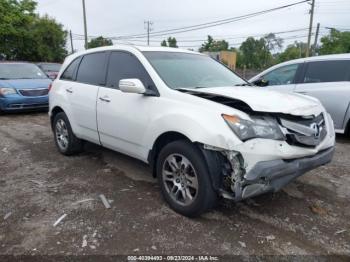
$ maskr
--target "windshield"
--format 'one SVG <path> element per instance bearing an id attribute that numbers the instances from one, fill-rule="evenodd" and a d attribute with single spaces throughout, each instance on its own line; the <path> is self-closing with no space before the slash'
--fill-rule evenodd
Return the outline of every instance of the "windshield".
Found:
<path id="1" fill-rule="evenodd" d="M 39 67 L 43 70 L 49 72 L 59 72 L 61 65 L 59 64 L 39 64 Z"/>
<path id="2" fill-rule="evenodd" d="M 166 84 L 172 89 L 189 88 L 199 88 L 220 87 L 227 86 L 244 85 L 249 84 L 242 79 L 230 70 L 218 62 L 211 58 L 203 55 L 177 52 L 162 52 L 147 51 L 142 52 Z"/>
<path id="3" fill-rule="evenodd" d="M 0 63 L 0 79 L 46 79 L 47 77 L 36 65 L 32 64 L 7 63 L 3 64 Z"/>

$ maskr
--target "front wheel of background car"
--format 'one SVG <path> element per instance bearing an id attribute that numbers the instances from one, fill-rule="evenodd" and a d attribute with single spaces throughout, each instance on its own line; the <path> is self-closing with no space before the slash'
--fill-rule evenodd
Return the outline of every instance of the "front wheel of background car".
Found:
<path id="1" fill-rule="evenodd" d="M 200 151 L 196 146 L 189 142 L 184 140 L 173 142 L 165 146 L 160 153 L 157 162 L 157 176 L 161 191 L 166 201 L 172 209 L 181 214 L 188 217 L 195 217 L 208 210 L 216 204 L 217 200 L 217 195 L 214 191 L 210 180 L 207 166 Z"/>
<path id="2" fill-rule="evenodd" d="M 59 113 L 54 117 L 53 128 L 55 143 L 60 153 L 64 154 L 65 155 L 71 155 L 76 154 L 82 151 L 83 146 L 83 142 L 75 136 L 73 132 L 69 121 L 65 113 L 61 112 L 62 113 Z"/>

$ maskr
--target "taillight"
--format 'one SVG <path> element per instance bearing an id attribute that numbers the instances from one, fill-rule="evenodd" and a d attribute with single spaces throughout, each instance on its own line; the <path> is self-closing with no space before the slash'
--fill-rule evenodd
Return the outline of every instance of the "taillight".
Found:
<path id="1" fill-rule="evenodd" d="M 52 87 L 52 83 L 50 83 L 48 87 L 48 91 L 49 93 Z"/>

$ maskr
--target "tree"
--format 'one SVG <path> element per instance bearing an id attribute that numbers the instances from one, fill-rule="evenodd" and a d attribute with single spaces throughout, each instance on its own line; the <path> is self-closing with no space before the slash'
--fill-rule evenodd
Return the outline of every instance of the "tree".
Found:
<path id="1" fill-rule="evenodd" d="M 350 32 L 341 32 L 335 29 L 331 29 L 330 34 L 321 38 L 321 47 L 317 50 L 320 55 L 332 54 L 345 53 L 350 53 Z"/>
<path id="2" fill-rule="evenodd" d="M 61 62 L 64 58 L 66 54 L 65 46 L 66 42 L 66 33 L 63 29 L 63 26 L 47 16 L 41 17 L 35 14 L 36 2 L 32 0 L 24 0 L 20 1 L 16 0 L 0 0 L 0 56 L 7 60 L 45 61 L 52 62 Z"/>
<path id="3" fill-rule="evenodd" d="M 177 41 L 175 37 L 168 37 L 168 39 L 167 40 L 163 40 L 161 43 L 161 46 L 165 47 L 169 46 L 168 47 L 178 48 L 177 43 Z"/>
<path id="4" fill-rule="evenodd" d="M 177 43 L 177 41 L 175 37 L 169 37 L 167 41 L 168 42 L 168 46 L 171 47 L 178 48 Z"/>
<path id="5" fill-rule="evenodd" d="M 36 20 L 32 30 L 32 35 L 34 39 L 35 43 L 36 49 L 32 49 L 31 60 L 36 61 L 45 61 L 60 62 L 64 59 L 67 54 L 67 50 L 65 49 L 66 43 L 67 32 L 62 29 L 63 26 L 59 24 L 53 19 L 49 18 L 47 15 Z"/>
<path id="6" fill-rule="evenodd" d="M 88 49 L 93 48 L 105 46 L 109 46 L 113 45 L 113 44 L 112 40 L 105 38 L 101 36 L 90 40 L 87 45 Z"/>
<path id="7" fill-rule="evenodd" d="M 269 33 L 264 37 L 266 44 L 266 49 L 270 51 L 271 52 L 277 51 L 281 50 L 281 49 L 283 45 L 283 39 L 278 37 L 273 33 Z"/>
<path id="8" fill-rule="evenodd" d="M 240 66 L 246 66 L 246 68 L 253 69 L 261 69 L 266 67 L 267 66 L 266 61 L 271 59 L 273 57 L 272 56 L 269 50 L 267 50 L 266 46 L 267 44 L 265 39 L 263 38 L 259 39 L 255 39 L 252 37 L 248 37 L 247 40 L 242 43 L 239 49 L 240 53 L 239 57 L 240 61 L 239 62 Z"/>
<path id="9" fill-rule="evenodd" d="M 306 52 L 307 44 L 302 42 L 297 42 L 297 40 L 294 44 L 288 45 L 288 46 L 282 53 L 278 54 L 277 59 L 278 63 L 291 60 L 304 57 L 306 56 Z"/>
<path id="10" fill-rule="evenodd" d="M 202 45 L 199 50 L 201 52 L 215 52 L 224 51 L 228 50 L 229 46 L 229 44 L 227 41 L 223 40 L 214 40 L 209 34 L 206 42 L 202 44 Z"/>

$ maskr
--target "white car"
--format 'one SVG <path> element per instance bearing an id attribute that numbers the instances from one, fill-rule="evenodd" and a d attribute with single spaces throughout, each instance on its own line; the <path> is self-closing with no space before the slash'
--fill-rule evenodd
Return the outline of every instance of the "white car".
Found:
<path id="1" fill-rule="evenodd" d="M 249 82 L 266 89 L 277 90 L 283 92 L 294 92 L 312 96 L 320 100 L 323 105 L 330 114 L 333 119 L 336 133 L 345 134 L 350 135 L 350 54 L 338 54 L 336 55 L 329 55 L 312 57 L 293 60 L 276 65 L 266 70 L 249 80 Z"/>
<path id="2" fill-rule="evenodd" d="M 190 217 L 196 216 L 213 207 L 220 197 L 238 201 L 267 192 L 276 191 L 307 171 L 330 162 L 334 151 L 335 136 L 332 119 L 317 99 L 295 94 L 287 94 L 247 87 L 247 83 L 226 67 L 205 55 L 185 50 L 159 47 L 140 47 L 119 45 L 94 49 L 72 55 L 67 58 L 49 93 L 50 116 L 57 148 L 62 154 L 69 155 L 80 152 L 84 141 L 89 141 L 128 155 L 150 164 L 158 180 L 164 198 L 175 211 Z"/>

